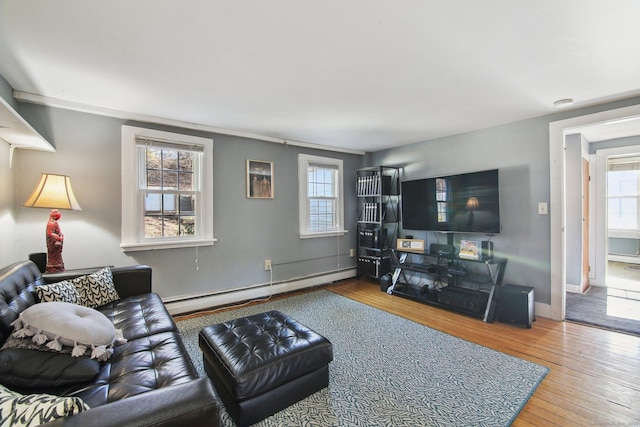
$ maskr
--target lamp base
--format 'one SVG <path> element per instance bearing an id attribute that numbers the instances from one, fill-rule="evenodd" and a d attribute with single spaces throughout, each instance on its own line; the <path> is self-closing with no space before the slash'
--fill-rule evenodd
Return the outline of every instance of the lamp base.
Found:
<path id="1" fill-rule="evenodd" d="M 51 210 L 49 220 L 47 224 L 46 231 L 47 254 L 46 273 L 50 273 L 61 272 L 65 270 L 62 254 L 64 236 L 61 231 L 58 221 L 61 216 L 57 209 Z"/>

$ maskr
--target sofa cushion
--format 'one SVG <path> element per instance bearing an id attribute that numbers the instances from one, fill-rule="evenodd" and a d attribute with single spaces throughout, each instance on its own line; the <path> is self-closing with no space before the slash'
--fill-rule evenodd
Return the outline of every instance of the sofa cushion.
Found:
<path id="1" fill-rule="evenodd" d="M 25 395 L 12 391 L 1 385 L 0 386 L 0 426 L 37 426 L 54 420 L 60 418 L 72 415 L 90 409 L 80 398 L 74 397 L 61 397 L 43 394 L 35 394 Z"/>
<path id="2" fill-rule="evenodd" d="M 66 389 L 60 394 L 80 396 L 90 407 L 95 407 L 154 390 L 174 385 L 190 382 L 199 378 L 198 374 L 191 361 L 178 333 L 172 332 L 166 332 L 131 340 L 120 346 L 115 347 L 114 353 L 107 363 L 103 363 L 97 376 L 88 384 L 81 384 Z"/>
<path id="3" fill-rule="evenodd" d="M 0 383 L 6 386 L 27 389 L 43 389 L 52 388 L 89 381 L 97 375 L 101 365 L 97 360 L 86 357 L 73 358 L 66 354 L 42 351 L 25 348 L 7 348 L 6 345 L 12 341 L 11 337 L 0 352 Z"/>
<path id="4" fill-rule="evenodd" d="M 35 287 L 37 297 L 40 302 L 65 302 L 75 304 L 80 304 L 80 296 L 75 286 L 71 283 L 67 281 L 63 281 L 58 283 L 44 285 Z"/>
<path id="5" fill-rule="evenodd" d="M 176 332 L 177 328 L 171 316 L 168 312 L 161 299 L 156 293 L 148 293 L 129 297 L 107 304 L 96 309 L 109 318 L 117 329 L 121 330 L 125 339 L 131 340 L 164 332 Z"/>
<path id="6" fill-rule="evenodd" d="M 14 323 L 15 329 L 13 336 L 19 338 L 32 337 L 33 342 L 39 345 L 43 345 L 52 350 L 61 351 L 64 346 L 73 347 L 71 355 L 77 357 L 84 355 L 87 350 L 91 350 L 91 357 L 102 360 L 106 360 L 112 352 L 112 346 L 116 337 L 114 325 L 108 318 L 98 311 L 87 307 L 63 302 L 43 302 L 32 306 L 25 310 Z"/>

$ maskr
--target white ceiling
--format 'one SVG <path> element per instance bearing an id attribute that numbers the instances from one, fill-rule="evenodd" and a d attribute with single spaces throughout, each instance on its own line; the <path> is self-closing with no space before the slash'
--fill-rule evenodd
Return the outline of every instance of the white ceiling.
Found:
<path id="1" fill-rule="evenodd" d="M 15 90 L 79 104 L 322 145 L 370 151 L 433 139 L 556 112 L 553 101 L 572 97 L 576 108 L 640 95 L 640 0 L 397 0 L 320 0 L 225 1 L 221 0 L 112 0 L 106 1 L 64 0 L 0 0 L 0 73 Z"/>

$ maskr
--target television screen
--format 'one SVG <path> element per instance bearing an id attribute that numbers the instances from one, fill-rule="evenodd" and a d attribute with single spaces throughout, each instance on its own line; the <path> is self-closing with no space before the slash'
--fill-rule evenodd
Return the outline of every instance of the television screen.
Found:
<path id="1" fill-rule="evenodd" d="M 402 182 L 402 229 L 417 230 L 495 234 L 500 232 L 499 185 L 499 174 L 497 169 L 485 171 Z"/>

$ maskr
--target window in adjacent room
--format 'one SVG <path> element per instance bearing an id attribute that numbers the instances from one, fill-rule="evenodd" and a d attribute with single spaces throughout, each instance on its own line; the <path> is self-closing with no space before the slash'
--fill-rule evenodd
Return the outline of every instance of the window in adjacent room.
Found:
<path id="1" fill-rule="evenodd" d="M 620 232 L 632 232 L 634 236 L 640 229 L 640 158 L 636 156 L 631 157 L 609 158 L 607 168 L 608 227 L 608 229 Z"/>
<path id="2" fill-rule="evenodd" d="M 128 126 L 122 126 L 122 238 L 121 247 L 125 250 L 136 250 L 213 245 L 212 160 L 213 141 L 210 139 Z"/>
<path id="3" fill-rule="evenodd" d="M 340 235 L 345 233 L 344 227 L 343 188 L 343 161 L 338 159 L 299 154 L 299 232 L 301 238 L 307 238 Z"/>

